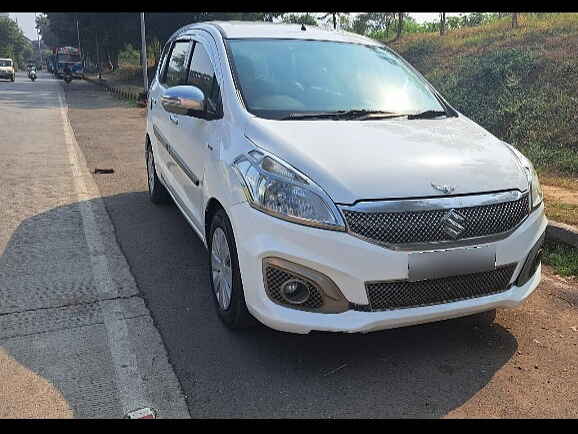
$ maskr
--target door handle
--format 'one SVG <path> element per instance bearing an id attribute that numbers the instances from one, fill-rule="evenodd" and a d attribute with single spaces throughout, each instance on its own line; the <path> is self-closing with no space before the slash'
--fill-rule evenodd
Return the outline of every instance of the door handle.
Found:
<path id="1" fill-rule="evenodd" d="M 178 125 L 178 118 L 175 118 L 177 117 L 171 114 L 169 114 L 169 119 L 176 125 Z"/>

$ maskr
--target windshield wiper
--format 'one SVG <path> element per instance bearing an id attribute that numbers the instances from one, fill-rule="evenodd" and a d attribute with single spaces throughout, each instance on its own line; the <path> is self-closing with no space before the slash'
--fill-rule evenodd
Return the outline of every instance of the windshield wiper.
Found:
<path id="1" fill-rule="evenodd" d="M 331 119 L 338 118 L 342 112 L 314 112 L 310 113 L 292 113 L 284 117 L 280 118 L 280 120 L 289 120 L 312 119 Z"/>
<path id="2" fill-rule="evenodd" d="M 415 114 L 409 114 L 407 118 L 409 119 L 407 120 L 420 119 L 432 119 L 441 116 L 447 116 L 447 114 L 445 111 L 433 110 L 428 110 L 423 112 Z"/>
<path id="3" fill-rule="evenodd" d="M 294 113 L 280 119 L 283 120 L 314 119 L 327 119 L 350 120 L 381 119 L 395 117 L 405 116 L 405 114 L 396 113 L 384 111 L 359 109 L 353 110 L 342 110 L 330 112 L 302 113 Z"/>

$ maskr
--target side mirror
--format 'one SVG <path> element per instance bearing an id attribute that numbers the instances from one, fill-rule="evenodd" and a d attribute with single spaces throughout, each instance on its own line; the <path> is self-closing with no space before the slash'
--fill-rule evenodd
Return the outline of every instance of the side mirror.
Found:
<path id="1" fill-rule="evenodd" d="M 205 97 L 202 91 L 197 87 L 190 85 L 185 86 L 177 86 L 167 89 L 161 98 L 161 103 L 163 107 L 167 112 L 181 115 L 203 117 L 205 105 Z"/>

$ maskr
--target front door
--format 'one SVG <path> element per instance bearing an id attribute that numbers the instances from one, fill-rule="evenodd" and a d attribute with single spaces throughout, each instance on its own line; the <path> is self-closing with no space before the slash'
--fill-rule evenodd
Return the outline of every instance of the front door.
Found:
<path id="1" fill-rule="evenodd" d="M 203 210 L 204 199 L 203 188 L 207 159 L 218 155 L 220 144 L 219 131 L 222 121 L 222 109 L 220 89 L 213 62 L 209 54 L 212 50 L 212 41 L 205 37 L 200 33 L 193 36 L 194 44 L 186 84 L 198 87 L 205 94 L 205 111 L 207 115 L 206 119 L 191 116 L 181 115 L 177 116 L 179 126 L 174 143 L 175 151 L 183 160 L 180 182 L 191 206 L 192 215 L 199 230 L 204 233 Z"/>

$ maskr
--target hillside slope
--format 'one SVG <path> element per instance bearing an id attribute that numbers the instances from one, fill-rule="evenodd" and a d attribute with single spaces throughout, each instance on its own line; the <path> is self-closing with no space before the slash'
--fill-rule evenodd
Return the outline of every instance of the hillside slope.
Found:
<path id="1" fill-rule="evenodd" d="M 460 29 L 441 36 L 436 33 L 405 34 L 400 41 L 388 44 L 417 68 L 448 100 L 453 106 L 503 140 L 516 146 L 531 159 L 540 172 L 573 177 L 578 177 L 578 13 L 557 13 L 539 17 L 521 15 L 519 20 L 520 28 L 512 30 L 508 18 L 484 26 Z"/>

